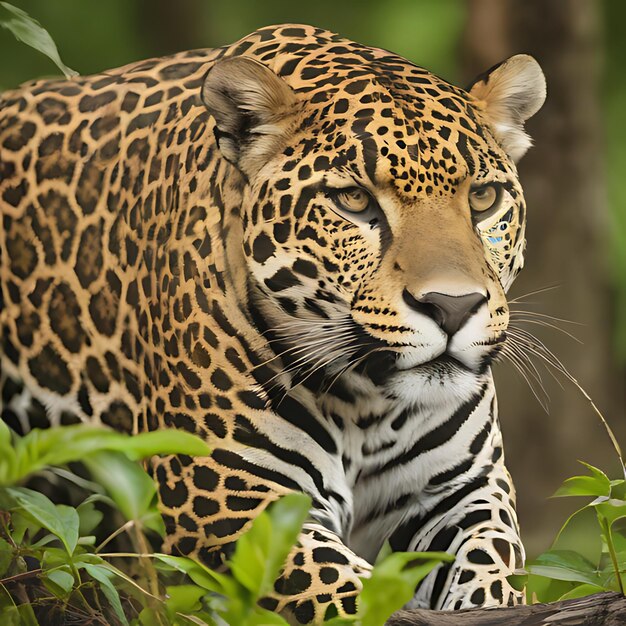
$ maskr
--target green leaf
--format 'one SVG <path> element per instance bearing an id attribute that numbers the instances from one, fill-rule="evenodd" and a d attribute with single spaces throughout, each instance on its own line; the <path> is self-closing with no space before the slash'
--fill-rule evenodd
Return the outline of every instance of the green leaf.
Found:
<path id="1" fill-rule="evenodd" d="M 0 2 L 0 25 L 10 31 L 16 38 L 16 39 L 37 50 L 52 60 L 67 78 L 78 75 L 75 71 L 65 65 L 60 58 L 57 48 L 50 34 L 34 19 L 22 10 L 6 2 Z"/>
<path id="2" fill-rule="evenodd" d="M 143 526 L 155 532 L 163 538 L 166 533 L 165 525 L 161 513 L 157 508 L 156 498 L 150 511 L 147 511 L 141 520 Z"/>
<path id="3" fill-rule="evenodd" d="M 609 556 L 606 564 L 600 571 L 601 585 L 605 591 L 619 591 L 619 585 L 617 581 L 617 573 L 613 563 Z M 626 553 L 622 552 L 617 553 L 618 564 L 617 568 L 622 574 L 626 573 Z"/>
<path id="4" fill-rule="evenodd" d="M 4 539 L 0 537 L 0 578 L 4 577 L 14 557 L 13 550 L 12 546 Z"/>
<path id="5" fill-rule="evenodd" d="M 585 583 L 577 586 L 572 590 L 562 595 L 558 600 L 566 600 L 583 597 L 606 591 L 604 587 L 596 585 L 590 584 Z"/>
<path id="6" fill-rule="evenodd" d="M 12 530 L 11 535 L 14 542 L 18 545 L 23 543 L 26 541 L 27 535 L 34 536 L 35 533 L 41 529 L 40 525 L 34 522 L 28 517 L 14 509 L 11 514 L 11 522 Z M 15 505 L 11 499 L 10 504 L 6 505 L 0 504 L 0 509 L 10 509 Z M 0 487 L 0 493 L 2 490 Z"/>
<path id="7" fill-rule="evenodd" d="M 597 513 L 606 519 L 610 526 L 619 519 L 626 517 L 626 501 L 612 498 L 593 505 Z"/>
<path id="8" fill-rule="evenodd" d="M 359 597 L 359 611 L 362 626 L 378 626 L 385 623 L 392 613 L 401 608 L 413 597 L 417 584 L 436 567 L 443 562 L 450 562 L 454 560 L 454 556 L 441 552 L 423 553 L 397 552 L 390 555 L 383 560 L 373 569 L 371 577 L 363 580 L 363 589 Z"/>
<path id="9" fill-rule="evenodd" d="M 626 479 L 620 479 L 618 480 L 611 480 L 611 493 L 610 497 L 618 499 L 626 499 Z"/>
<path id="10" fill-rule="evenodd" d="M 185 454 L 191 456 L 209 456 L 212 452 L 207 443 L 197 436 L 178 429 L 166 429 L 152 432 L 142 433 L 125 439 L 109 449 L 116 449 L 123 452 L 130 458 L 138 460 L 160 454 Z"/>
<path id="11" fill-rule="evenodd" d="M 526 568 L 530 573 L 554 579 L 592 584 L 598 585 L 600 582 L 599 574 L 595 565 L 578 553 L 570 550 L 552 550 L 542 554 L 530 564 Z"/>
<path id="12" fill-rule="evenodd" d="M 87 535 L 93 531 L 103 519 L 103 513 L 94 507 L 94 502 L 100 499 L 99 495 L 95 494 L 85 499 L 76 509 L 80 520 L 79 531 L 81 536 Z"/>
<path id="13" fill-rule="evenodd" d="M 118 592 L 111 580 L 113 575 L 108 569 L 100 565 L 95 565 L 85 564 L 84 569 L 92 578 L 100 583 L 102 592 L 110 604 L 119 620 L 126 626 L 129 625 L 123 610 Z"/>
<path id="14" fill-rule="evenodd" d="M 563 528 L 559 530 L 558 536 L 550 547 L 549 550 L 572 550 L 581 554 L 587 559 L 596 565 L 599 564 L 602 552 L 602 539 L 599 531 L 596 511 L 591 506 L 587 506 L 577 514 L 574 520 Z"/>
<path id="15" fill-rule="evenodd" d="M 252 613 L 246 615 L 246 620 L 245 622 L 246 626 L 289 626 L 289 624 L 286 620 L 276 613 L 271 612 L 257 607 Z"/>
<path id="16" fill-rule="evenodd" d="M 43 553 L 41 560 L 42 569 L 45 571 L 56 569 L 64 567 L 70 563 L 67 552 L 63 548 L 48 547 Z"/>
<path id="17" fill-rule="evenodd" d="M 40 626 L 33 609 L 31 603 L 24 603 L 17 606 L 6 588 L 0 584 L 0 616 L 2 619 L 2 626 Z"/>
<path id="18" fill-rule="evenodd" d="M 17 458 L 13 447 L 11 431 L 6 423 L 2 420 L 0 420 L 0 485 L 6 484 L 9 477 L 14 474 L 17 463 Z"/>
<path id="19" fill-rule="evenodd" d="M 166 587 L 166 594 L 167 598 L 166 602 L 167 606 L 173 613 L 180 612 L 196 611 L 201 608 L 200 599 L 207 593 L 206 589 L 193 585 L 173 585 Z"/>
<path id="20" fill-rule="evenodd" d="M 3 451 L 7 450 L 11 448 L 11 431 L 8 426 L 6 422 L 0 420 L 0 451 L 5 452 Z"/>
<path id="21" fill-rule="evenodd" d="M 524 572 L 525 573 L 514 573 L 506 577 L 509 584 L 516 590 L 520 592 L 524 591 L 528 580 L 528 574 Z"/>
<path id="22" fill-rule="evenodd" d="M 56 507 L 60 522 L 63 529 L 63 533 L 60 537 L 70 555 L 74 554 L 78 541 L 80 520 L 77 511 L 72 507 L 64 505 L 56 505 Z"/>
<path id="23" fill-rule="evenodd" d="M 5 491 L 14 499 L 24 516 L 41 525 L 60 539 L 69 555 L 73 554 L 77 544 L 78 538 L 79 518 L 76 510 L 71 507 L 63 505 L 55 505 L 46 497 L 42 494 L 25 488 L 9 488 Z"/>
<path id="24" fill-rule="evenodd" d="M 41 577 L 41 578 L 45 586 L 56 596 L 60 598 L 66 598 L 72 590 L 75 582 L 74 577 L 70 572 L 63 569 L 56 569 L 45 573 Z"/>
<path id="25" fill-rule="evenodd" d="M 149 607 L 145 607 L 140 611 L 138 618 L 138 623 L 142 626 L 161 626 L 157 614 L 155 610 Z M 133 621 L 131 626 L 136 626 L 135 620 Z"/>
<path id="26" fill-rule="evenodd" d="M 611 483 L 606 474 L 597 468 L 586 463 L 581 462 L 590 472 L 592 476 L 575 476 L 567 479 L 555 493 L 552 497 L 583 496 L 609 496 L 611 491 Z"/>
<path id="27" fill-rule="evenodd" d="M 47 466 L 59 466 L 69 462 L 89 459 L 92 454 L 103 450 L 124 452 L 129 458 L 136 460 L 158 454 L 187 454 L 191 456 L 206 456 L 210 454 L 210 449 L 204 440 L 189 433 L 174 429 L 139 434 L 132 436 L 88 424 L 80 424 L 50 429 L 34 429 L 23 437 L 17 437 L 12 448 L 12 455 L 0 455 L 0 484 L 10 485 Z"/>
<path id="28" fill-rule="evenodd" d="M 89 456 L 84 462 L 95 480 L 103 486 L 127 520 L 140 520 L 154 509 L 153 503 L 156 497 L 156 490 L 154 482 L 138 464 L 130 460 L 123 454 L 118 452 L 100 451 Z"/>
<path id="29" fill-rule="evenodd" d="M 239 591 L 239 587 L 236 582 L 230 577 L 211 570 L 203 565 L 185 557 L 177 557 L 158 553 L 154 553 L 154 558 L 189 576 L 193 582 L 207 590 L 223 595 L 235 596 Z"/>
<path id="30" fill-rule="evenodd" d="M 75 555 L 72 561 L 74 565 L 78 568 L 82 568 L 86 565 L 93 565 L 95 564 L 108 566 L 109 564 L 104 561 L 102 557 L 92 553 L 85 553 L 77 556 Z"/>
<path id="31" fill-rule="evenodd" d="M 256 517 L 249 531 L 238 539 L 235 551 L 229 563 L 235 579 L 252 593 L 254 601 L 270 592 L 278 575 L 295 543 L 310 509 L 311 501 L 309 497 L 300 493 L 292 493 L 269 505 L 265 511 Z"/>
<path id="32" fill-rule="evenodd" d="M 46 546 L 54 541 L 56 541 L 59 539 L 53 533 L 48 533 L 35 542 L 31 543 L 30 546 L 31 549 L 39 549 Z"/>
<path id="33" fill-rule="evenodd" d="M 527 602 L 530 604 L 537 602 L 555 602 L 566 593 L 572 590 L 579 583 L 570 581 L 566 581 L 549 578 L 534 574 L 529 575 L 526 591 Z"/>

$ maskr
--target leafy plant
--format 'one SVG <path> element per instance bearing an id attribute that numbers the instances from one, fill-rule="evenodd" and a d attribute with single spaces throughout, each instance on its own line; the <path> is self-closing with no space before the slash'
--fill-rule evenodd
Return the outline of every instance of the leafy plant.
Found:
<path id="1" fill-rule="evenodd" d="M 156 490 L 153 482 L 136 461 L 154 454 L 173 454 L 206 455 L 211 452 L 205 442 L 187 433 L 172 430 L 131 436 L 88 425 L 69 426 L 46 430 L 34 430 L 23 437 L 12 435 L 7 425 L 0 421 L 0 615 L 18 623 L 38 623 L 33 607 L 43 606 L 45 610 L 56 610 L 55 599 L 76 615 L 102 616 L 102 623 L 128 624 L 119 591 L 114 581 L 121 580 L 130 585 L 137 596 L 137 583 L 98 554 L 93 533 L 103 518 L 95 503 L 105 502 L 123 512 L 127 521 L 114 535 L 124 530 L 131 531 L 133 542 L 143 550 L 149 545 L 143 531 L 150 529 L 162 533 L 162 521 L 156 506 Z M 49 467 L 62 465 L 84 458 L 93 475 L 100 478 L 109 495 L 100 490 L 75 507 L 53 503 L 43 494 L 28 488 L 14 485 Z M 94 611 L 91 600 L 100 596 L 108 603 L 108 608 Z M 146 579 L 152 578 L 152 589 L 159 589 L 149 569 L 144 572 Z M 62 476 L 73 475 L 65 470 Z M 20 595 L 27 602 L 18 602 Z M 109 542 L 110 536 L 100 547 Z"/>
<path id="2" fill-rule="evenodd" d="M 450 562 L 454 560 L 454 556 L 442 552 L 416 553 L 397 552 L 390 554 L 376 564 L 372 573 L 371 577 L 363 580 L 363 588 L 359 598 L 358 611 L 354 617 L 346 618 L 335 618 L 328 621 L 328 625 L 337 626 L 351 624 L 357 624 L 361 626 L 380 626 L 396 611 L 400 609 L 413 597 L 417 584 L 431 571 L 443 562 Z"/>
<path id="3" fill-rule="evenodd" d="M 49 33 L 33 18 L 21 9 L 7 2 L 0 2 L 0 26 L 8 30 L 14 35 L 16 39 L 37 50 L 52 60 L 67 78 L 77 75 L 77 73 L 62 62 L 57 47 Z"/>
<path id="4" fill-rule="evenodd" d="M 541 555 L 527 565 L 529 600 L 548 602 L 577 597 L 610 590 L 624 592 L 624 576 L 626 572 L 626 522 L 626 482 L 624 478 L 611 481 L 603 471 L 583 462 L 590 474 L 568 478 L 556 492 L 553 497 L 589 497 L 593 499 L 573 513 L 566 521 L 560 530 L 551 549 Z M 591 554 L 585 555 L 578 549 L 559 547 L 567 534 L 588 537 L 596 533 L 599 538 Z M 588 513 L 594 514 L 590 520 Z"/>
<path id="5" fill-rule="evenodd" d="M 182 453 L 201 456 L 211 453 L 206 442 L 186 432 L 173 429 L 140 434 L 133 437 L 104 428 L 98 428 L 88 424 L 81 424 L 50 429 L 34 429 L 22 437 L 12 437 L 10 429 L 4 422 L 0 420 L 0 486 L 12 485 L 48 466 L 60 466 L 72 461 L 87 459 L 95 459 L 92 455 L 104 451 L 122 451 L 128 459 L 137 460 L 157 454 Z"/>
<path id="6" fill-rule="evenodd" d="M 47 622 L 55 611 L 90 623 L 130 626 L 204 624 L 219 626 L 226 624 L 288 624 L 283 618 L 262 608 L 257 602 L 270 592 L 311 508 L 309 498 L 303 494 L 291 494 L 274 503 L 255 519 L 249 531 L 239 539 L 229 563 L 229 574 L 218 573 L 189 558 L 152 552 L 147 532 L 165 533 L 156 505 L 156 488 L 138 461 L 155 454 L 209 455 L 206 443 L 187 433 L 171 430 L 130 436 L 87 425 L 69 426 L 46 430 L 35 430 L 20 438 L 0 421 L 0 623 L 34 625 Z M 370 579 L 364 580 L 356 617 L 332 619 L 327 623 L 378 626 L 412 597 L 416 584 L 437 565 L 453 558 L 445 553 L 393 553 L 377 564 Z M 59 476 L 77 481 L 95 491 L 76 507 L 53 503 L 46 495 L 18 484 L 37 473 L 48 472 L 52 466 Z M 103 515 L 99 507 L 104 504 L 121 512 L 126 521 L 98 544 Z M 118 535 L 128 533 L 134 550 L 129 552 L 104 552 L 104 548 Z M 92 480 L 80 479 L 62 466 L 82 458 Z"/>

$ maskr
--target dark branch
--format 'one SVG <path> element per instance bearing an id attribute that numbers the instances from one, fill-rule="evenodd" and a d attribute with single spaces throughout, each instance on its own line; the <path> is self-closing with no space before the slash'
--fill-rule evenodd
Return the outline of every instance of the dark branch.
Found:
<path id="1" fill-rule="evenodd" d="M 620 594 L 611 592 L 597 594 L 582 598 L 546 604 L 539 604 L 507 608 L 473 609 L 451 612 L 420 610 L 406 610 L 395 613 L 387 622 L 386 626 L 557 626 L 626 626 L 626 598 Z"/>

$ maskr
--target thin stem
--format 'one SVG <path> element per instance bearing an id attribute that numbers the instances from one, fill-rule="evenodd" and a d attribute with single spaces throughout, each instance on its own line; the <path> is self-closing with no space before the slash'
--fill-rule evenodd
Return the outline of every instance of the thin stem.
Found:
<path id="1" fill-rule="evenodd" d="M 621 576 L 614 544 L 613 543 L 610 524 L 608 519 L 598 513 L 600 524 L 604 529 L 608 549 L 611 559 L 614 571 L 615 571 L 618 583 L 620 593 L 624 596 L 624 588 Z"/>
<path id="2" fill-rule="evenodd" d="M 19 580 L 26 579 L 31 577 L 36 576 L 42 573 L 42 568 L 37 568 L 39 569 L 30 570 L 26 572 L 19 573 L 12 576 L 6 578 L 0 579 L 0 585 L 5 585 Z"/>
<path id="3" fill-rule="evenodd" d="M 108 537 L 98 546 L 96 547 L 95 552 L 97 553 L 106 545 L 117 536 L 133 527 L 135 523 L 134 520 L 129 520 L 124 524 L 116 530 Z"/>

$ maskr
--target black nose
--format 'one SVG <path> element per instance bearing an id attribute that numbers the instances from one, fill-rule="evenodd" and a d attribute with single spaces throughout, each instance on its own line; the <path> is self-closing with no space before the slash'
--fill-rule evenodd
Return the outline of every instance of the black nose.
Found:
<path id="1" fill-rule="evenodd" d="M 430 292 L 417 299 L 405 288 L 403 294 L 403 299 L 410 307 L 419 312 L 430 317 L 450 336 L 457 332 L 467 320 L 488 299 L 483 294 L 475 292 L 459 296 L 452 296 L 437 292 Z"/>

